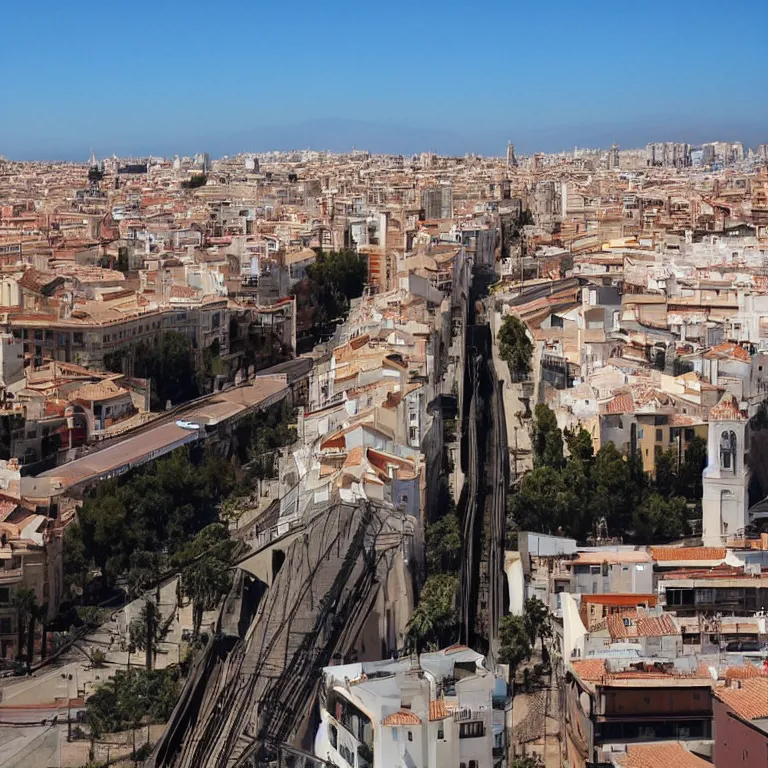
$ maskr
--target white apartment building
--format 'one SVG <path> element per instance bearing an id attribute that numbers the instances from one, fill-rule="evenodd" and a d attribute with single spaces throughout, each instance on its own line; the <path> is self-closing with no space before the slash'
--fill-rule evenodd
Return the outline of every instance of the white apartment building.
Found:
<path id="1" fill-rule="evenodd" d="M 503 678 L 497 678 L 484 667 L 484 656 L 464 646 L 458 645 L 438 651 L 400 659 L 332 666 L 324 668 L 320 702 L 321 721 L 315 739 L 315 755 L 342 768 L 504 768 L 506 752 L 504 717 L 506 683 Z"/>

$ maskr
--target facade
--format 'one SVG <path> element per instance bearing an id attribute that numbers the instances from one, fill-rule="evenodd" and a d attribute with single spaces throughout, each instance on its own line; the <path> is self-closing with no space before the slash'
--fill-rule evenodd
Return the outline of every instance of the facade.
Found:
<path id="1" fill-rule="evenodd" d="M 713 761 L 715 768 L 764 768 L 768 763 L 768 672 L 763 676 L 756 676 L 745 678 L 736 678 L 726 681 L 725 687 L 715 691 L 713 707 Z"/>
<path id="2" fill-rule="evenodd" d="M 320 708 L 320 723 L 315 739 L 315 755 L 341 768 L 387 768 L 401 766 L 421 768 L 491 768 L 505 765 L 506 747 L 504 725 L 505 682 L 485 670 L 483 656 L 463 646 L 454 646 L 440 651 L 395 660 L 328 667 L 324 668 Z"/>

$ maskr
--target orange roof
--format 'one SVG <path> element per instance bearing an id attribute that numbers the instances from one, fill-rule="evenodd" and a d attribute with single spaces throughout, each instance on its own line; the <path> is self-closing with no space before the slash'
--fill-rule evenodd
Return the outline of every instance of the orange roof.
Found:
<path id="1" fill-rule="evenodd" d="M 606 673 L 605 667 L 605 663 L 603 659 L 584 659 L 580 660 L 575 660 L 571 662 L 572 666 L 578 677 L 585 681 L 597 681 L 604 677 Z"/>
<path id="2" fill-rule="evenodd" d="M 401 709 L 401 710 L 388 716 L 383 720 L 382 724 L 386 726 L 415 725 L 421 725 L 421 719 L 416 715 L 410 711 Z"/>
<path id="3" fill-rule="evenodd" d="M 601 605 L 616 606 L 623 606 L 632 607 L 640 604 L 645 603 L 652 607 L 656 605 L 657 601 L 657 596 L 653 594 L 636 594 L 586 594 L 582 595 L 581 600 L 584 604 L 589 603 Z"/>
<path id="4" fill-rule="evenodd" d="M 741 666 L 732 666 L 727 668 L 723 676 L 725 680 L 742 679 L 747 679 L 757 677 L 768 677 L 768 667 L 761 667 L 747 662 Z"/>
<path id="5" fill-rule="evenodd" d="M 444 700 L 440 700 L 430 701 L 429 706 L 429 717 L 430 721 L 441 720 L 451 716 L 452 712 L 447 706 Z"/>
<path id="6" fill-rule="evenodd" d="M 734 358 L 745 362 L 749 362 L 750 356 L 748 352 L 742 347 L 731 342 L 724 342 L 714 347 L 703 356 L 709 359 L 725 356 Z"/>
<path id="7" fill-rule="evenodd" d="M 608 404 L 605 411 L 610 414 L 630 413 L 634 412 L 634 402 L 631 394 L 624 392 L 616 395 Z"/>
<path id="8" fill-rule="evenodd" d="M 665 613 L 660 616 L 650 616 L 638 611 L 631 611 L 609 615 L 606 620 L 608 630 L 612 639 L 621 639 L 641 637 L 656 637 L 680 635 L 680 630 L 676 625 L 674 620 L 670 615 Z"/>
<path id="9" fill-rule="evenodd" d="M 651 557 L 656 561 L 678 561 L 701 560 L 723 560 L 726 556 L 726 548 L 722 547 L 650 547 Z"/>
<path id="10" fill-rule="evenodd" d="M 747 720 L 752 720 L 762 718 L 768 718 L 768 677 L 755 677 L 742 680 L 739 687 L 728 687 L 716 690 L 714 694 L 739 716 Z"/>
<path id="11" fill-rule="evenodd" d="M 712 768 L 711 763 L 693 754 L 678 742 L 669 742 L 665 743 L 640 745 L 628 745 L 626 755 L 615 756 L 615 760 L 624 768 L 668 768 L 673 765 L 677 768 Z"/>

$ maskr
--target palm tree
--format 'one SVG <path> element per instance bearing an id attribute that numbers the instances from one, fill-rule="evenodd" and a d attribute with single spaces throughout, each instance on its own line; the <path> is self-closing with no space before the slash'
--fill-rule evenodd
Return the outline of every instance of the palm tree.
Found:
<path id="1" fill-rule="evenodd" d="M 203 612 L 215 609 L 221 596 L 227 593 L 231 586 L 231 577 L 227 569 L 227 563 L 214 556 L 203 556 L 195 561 L 185 568 L 182 574 L 182 589 L 186 597 L 191 598 L 193 605 L 193 636 L 197 638 L 202 622 Z"/>
<path id="2" fill-rule="evenodd" d="M 432 614 L 428 611 L 417 608 L 412 615 L 407 626 L 407 636 L 409 641 L 409 645 L 414 649 L 417 654 L 423 649 L 427 641 L 433 634 L 435 630 L 435 624 Z"/>

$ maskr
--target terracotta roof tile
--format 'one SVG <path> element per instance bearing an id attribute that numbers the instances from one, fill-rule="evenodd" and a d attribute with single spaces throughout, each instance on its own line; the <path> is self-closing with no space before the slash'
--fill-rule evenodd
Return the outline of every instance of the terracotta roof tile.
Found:
<path id="1" fill-rule="evenodd" d="M 714 694 L 739 716 L 747 720 L 752 720 L 760 718 L 768 718 L 768 677 L 755 677 L 741 680 L 740 687 L 728 687 L 716 690 Z"/>
<path id="2" fill-rule="evenodd" d="M 665 613 L 660 616 L 648 616 L 641 610 L 636 610 L 609 615 L 606 619 L 606 624 L 612 639 L 624 639 L 642 637 L 656 637 L 680 635 L 680 630 L 671 615 Z"/>
<path id="3" fill-rule="evenodd" d="M 744 362 L 749 362 L 750 356 L 748 352 L 743 347 L 731 342 L 725 342 L 716 346 L 707 352 L 704 357 L 710 359 L 723 356 L 735 358 Z"/>
<path id="4" fill-rule="evenodd" d="M 406 710 L 401 710 L 388 716 L 383 720 L 382 724 L 386 726 L 417 725 L 421 725 L 421 720 L 418 716 L 411 712 Z"/>
<path id="5" fill-rule="evenodd" d="M 677 768 L 712 768 L 711 763 L 693 754 L 677 741 L 665 743 L 628 746 L 626 755 L 616 757 L 616 762 L 624 768 L 669 768 L 673 766 Z"/>
<path id="6" fill-rule="evenodd" d="M 634 412 L 634 402 L 630 393 L 624 392 L 616 395 L 608 404 L 606 409 L 606 413 L 613 414 L 630 413 Z"/>
<path id="7" fill-rule="evenodd" d="M 706 560 L 706 561 L 723 560 L 726 556 L 726 548 L 722 547 L 651 547 L 650 552 L 651 556 L 656 562 L 677 561 Z"/>
<path id="8" fill-rule="evenodd" d="M 441 720 L 451 716 L 453 710 L 449 709 L 444 700 L 437 700 L 429 702 L 429 717 L 430 721 Z"/>
<path id="9" fill-rule="evenodd" d="M 723 676 L 725 680 L 730 680 L 739 679 L 743 680 L 758 677 L 768 677 L 768 666 L 764 667 L 760 667 L 748 662 L 741 666 L 732 666 L 727 668 Z"/>
<path id="10" fill-rule="evenodd" d="M 573 668 L 578 677 L 585 681 L 596 681 L 602 679 L 606 673 L 604 659 L 583 659 L 577 660 L 571 662 Z"/>

